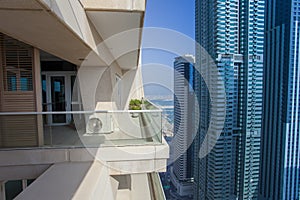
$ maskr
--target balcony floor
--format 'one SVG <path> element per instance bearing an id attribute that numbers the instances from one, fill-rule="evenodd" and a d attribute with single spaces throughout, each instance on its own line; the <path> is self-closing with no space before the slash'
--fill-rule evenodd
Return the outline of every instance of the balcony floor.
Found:
<path id="1" fill-rule="evenodd" d="M 44 128 L 44 142 L 45 146 L 54 147 L 63 147 L 67 146 L 76 147 L 81 147 L 85 146 L 89 147 L 110 146 L 138 145 L 153 145 L 153 138 L 143 138 L 141 130 L 137 131 L 133 134 L 126 133 L 118 128 L 115 128 L 113 132 L 109 134 L 99 134 L 95 135 L 82 133 L 70 125 L 53 126 L 49 126 L 45 125 Z"/>

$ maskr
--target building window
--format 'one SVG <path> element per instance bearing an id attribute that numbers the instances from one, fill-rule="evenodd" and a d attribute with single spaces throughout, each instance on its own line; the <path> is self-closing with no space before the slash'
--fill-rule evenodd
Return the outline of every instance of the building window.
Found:
<path id="1" fill-rule="evenodd" d="M 10 37 L 0 33 L 0 42 L 1 58 L 1 62 L 3 74 L 3 79 L 4 91 L 33 91 L 33 48 L 28 45 L 21 42 Z"/>
<path id="2" fill-rule="evenodd" d="M 5 200 L 10 200 L 14 199 L 17 195 L 21 193 L 23 189 L 22 182 L 22 180 L 16 180 L 14 181 L 7 181 L 5 184 Z"/>
<path id="3" fill-rule="evenodd" d="M 16 197 L 27 187 L 36 180 L 34 179 L 29 179 L 27 180 L 13 180 L 7 181 L 3 184 L 4 188 L 3 188 L 5 196 L 4 195 L 4 200 L 12 200 Z"/>
<path id="4" fill-rule="evenodd" d="M 33 90 L 32 77 L 32 69 L 24 69 L 21 67 L 8 67 L 4 66 L 3 69 L 4 79 L 4 87 L 5 91 L 31 91 Z"/>

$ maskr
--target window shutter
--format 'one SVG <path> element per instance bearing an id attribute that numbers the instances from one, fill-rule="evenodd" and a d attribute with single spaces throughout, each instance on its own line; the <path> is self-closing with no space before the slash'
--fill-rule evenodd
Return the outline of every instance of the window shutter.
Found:
<path id="1" fill-rule="evenodd" d="M 33 47 L 10 37 L 2 33 L 0 33 L 0 75 L 0 80 L 3 84 L 3 91 L 1 91 L 0 110 L 2 112 L 25 112 L 36 111 L 36 100 L 33 83 L 34 83 L 33 77 Z M 20 147 L 37 146 L 38 142 L 37 121 L 37 115 L 12 115 L 10 116 L 0 116 L 0 147 Z"/>
<path id="2" fill-rule="evenodd" d="M 6 35 L 0 33 L 0 41 L 2 52 L 2 62 L 4 90 L 7 91 L 33 91 L 33 48 L 26 44 L 12 38 Z"/>

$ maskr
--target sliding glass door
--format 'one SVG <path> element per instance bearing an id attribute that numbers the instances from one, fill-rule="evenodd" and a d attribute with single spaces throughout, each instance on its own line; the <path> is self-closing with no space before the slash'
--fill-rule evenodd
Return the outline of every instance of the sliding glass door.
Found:
<path id="1" fill-rule="evenodd" d="M 72 97 L 72 93 L 74 82 L 75 76 L 76 78 L 76 73 L 66 72 L 43 72 L 42 77 L 43 101 L 43 110 L 50 112 L 60 112 L 71 111 L 72 103 L 71 101 Z M 71 114 L 53 114 L 48 116 L 46 120 L 48 125 L 65 125 L 70 123 L 72 119 Z"/>

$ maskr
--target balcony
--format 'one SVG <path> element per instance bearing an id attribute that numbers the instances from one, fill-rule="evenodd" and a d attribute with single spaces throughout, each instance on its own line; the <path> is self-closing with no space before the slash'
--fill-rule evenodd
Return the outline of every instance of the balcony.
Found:
<path id="1" fill-rule="evenodd" d="M 93 148 L 115 146 L 157 145 L 162 144 L 162 110 L 151 104 L 141 110 L 106 110 L 84 111 L 56 112 L 4 112 L 0 113 L 1 124 L 0 133 L 2 137 L 2 141 L 1 148 L 7 148 L 30 147 L 64 148 L 87 147 Z M 59 122 L 65 122 L 67 117 L 71 123 L 67 124 Z M 104 103 L 98 103 L 100 107 Z"/>
<path id="2" fill-rule="evenodd" d="M 162 111 L 152 104 L 144 105 L 141 110 L 104 110 L 84 111 L 58 112 L 0 112 L 0 133 L 1 137 L 0 160 L 0 170 L 4 172 L 0 174 L 0 180 L 17 180 L 37 177 L 44 172 L 50 166 L 62 163 L 95 162 L 99 162 L 109 167 L 109 175 L 115 175 L 158 172 L 162 172 L 166 170 L 166 161 L 169 156 L 169 148 L 162 136 Z M 72 123 L 68 124 L 60 125 L 56 123 L 50 125 L 50 122 L 58 122 L 63 118 L 71 118 Z M 20 173 L 12 173 L 17 169 Z M 11 174 L 7 178 L 6 174 Z"/>

